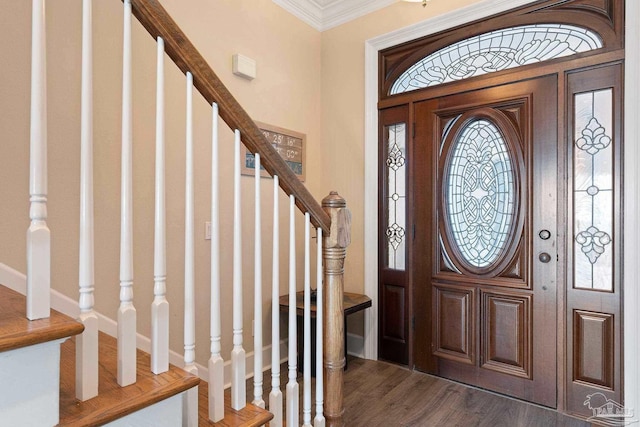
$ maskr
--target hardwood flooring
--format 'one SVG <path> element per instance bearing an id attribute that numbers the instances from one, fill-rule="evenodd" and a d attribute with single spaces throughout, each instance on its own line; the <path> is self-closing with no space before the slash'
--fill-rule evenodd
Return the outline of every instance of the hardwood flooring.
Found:
<path id="1" fill-rule="evenodd" d="M 419 372 L 413 372 L 400 366 L 384 362 L 365 360 L 349 356 L 348 368 L 345 372 L 344 396 L 345 410 L 344 427 L 588 427 L 591 423 L 564 415 L 549 409 Z M 281 367 L 281 389 L 284 395 L 287 381 L 287 367 L 284 363 Z M 266 400 L 271 389 L 269 372 L 265 372 L 263 392 Z M 300 424 L 302 424 L 302 398 L 303 380 L 300 374 L 297 379 L 300 391 Z M 252 401 L 253 383 L 251 378 L 247 383 L 247 402 Z M 312 420 L 315 415 L 315 381 L 312 381 Z"/>
<path id="2" fill-rule="evenodd" d="M 412 372 L 406 369 L 389 363 L 350 358 L 348 368 L 345 374 L 345 427 L 372 427 L 376 426 L 393 427 L 433 426 L 438 427 L 501 427 L 552 427 L 556 426 L 579 427 L 592 425 L 587 422 L 563 415 L 552 410 L 418 372 Z"/>

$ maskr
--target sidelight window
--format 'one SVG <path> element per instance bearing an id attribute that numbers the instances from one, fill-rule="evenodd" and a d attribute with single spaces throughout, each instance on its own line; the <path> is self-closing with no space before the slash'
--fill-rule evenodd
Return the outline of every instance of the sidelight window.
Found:
<path id="1" fill-rule="evenodd" d="M 387 226 L 385 231 L 387 242 L 387 266 L 392 269 L 404 271 L 406 263 L 406 173 L 407 169 L 406 162 L 406 123 L 399 123 L 386 127 L 385 131 L 387 139 L 386 166 L 387 188 Z"/>
<path id="2" fill-rule="evenodd" d="M 608 291 L 612 291 L 613 277 L 613 168 L 612 120 L 613 112 L 612 104 L 613 98 L 611 89 L 576 94 L 574 98 L 574 145 L 573 156 L 574 172 L 573 176 L 574 186 L 574 267 L 575 287 Z"/>

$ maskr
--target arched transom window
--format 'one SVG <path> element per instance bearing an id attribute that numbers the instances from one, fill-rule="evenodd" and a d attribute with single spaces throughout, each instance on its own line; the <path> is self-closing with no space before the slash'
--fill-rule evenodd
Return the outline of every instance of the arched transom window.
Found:
<path id="1" fill-rule="evenodd" d="M 593 50 L 604 47 L 602 38 L 593 31 L 573 25 L 561 24 L 537 24 L 513 27 L 481 34 L 458 42 L 430 54 L 413 65 L 400 75 L 391 87 L 390 95 L 397 94 L 511 68 L 531 64 Z"/>

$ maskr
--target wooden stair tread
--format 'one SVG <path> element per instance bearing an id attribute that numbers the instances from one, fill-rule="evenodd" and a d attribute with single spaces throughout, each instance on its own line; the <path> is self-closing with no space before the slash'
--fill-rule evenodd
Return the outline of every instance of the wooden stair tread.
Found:
<path id="1" fill-rule="evenodd" d="M 269 422 L 274 416 L 266 410 L 249 403 L 241 410 L 237 411 L 231 408 L 231 398 L 230 389 L 225 389 L 225 415 L 224 419 L 216 423 L 209 420 L 208 415 L 208 383 L 202 380 L 199 386 L 199 426 L 234 427 L 253 427 L 262 426 Z"/>
<path id="2" fill-rule="evenodd" d="M 4 286 L 0 285 L 0 352 L 16 349 L 64 338 L 79 334 L 84 330 L 84 326 L 72 318 L 52 309 L 49 318 L 29 321 L 26 317 L 26 297 L 23 295 Z"/>
<path id="3" fill-rule="evenodd" d="M 75 398 L 75 338 L 63 343 L 61 354 L 60 426 L 98 426 L 115 420 L 187 390 L 197 385 L 200 379 L 171 364 L 168 372 L 156 375 L 150 371 L 150 356 L 141 350 L 137 351 L 137 382 L 127 387 L 120 387 L 117 383 L 117 343 L 115 338 L 99 332 L 99 393 L 97 397 L 81 402 Z"/>

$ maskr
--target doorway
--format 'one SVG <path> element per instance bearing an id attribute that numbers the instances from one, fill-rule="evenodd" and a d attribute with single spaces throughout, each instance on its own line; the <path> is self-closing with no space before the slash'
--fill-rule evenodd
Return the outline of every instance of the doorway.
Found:
<path id="1" fill-rule="evenodd" d="M 416 315 L 415 346 L 426 351 L 416 352 L 414 365 L 416 369 L 551 407 L 556 406 L 556 278 L 557 274 L 556 213 L 557 164 L 556 129 L 557 82 L 555 75 L 427 100 L 415 104 L 414 180 L 419 184 L 414 187 L 415 238 L 426 242 L 415 246 L 413 253 L 415 275 L 413 285 L 416 301 L 425 301 L 432 309 Z"/>
<path id="2" fill-rule="evenodd" d="M 413 43 L 383 51 L 379 129 L 381 148 L 379 159 L 389 159 L 390 138 L 406 137 L 407 190 L 406 203 L 406 272 L 400 275 L 388 268 L 389 246 L 380 249 L 380 356 L 387 359 L 384 339 L 403 344 L 409 366 L 528 400 L 575 413 L 583 413 L 584 396 L 596 390 L 605 390 L 609 398 L 621 400 L 621 330 L 620 258 L 612 259 L 606 267 L 605 288 L 579 276 L 599 263 L 598 251 L 621 254 L 620 192 L 622 177 L 619 158 L 621 139 L 622 52 L 608 56 L 601 49 L 594 53 L 427 89 L 389 95 L 389 89 L 409 63 L 460 38 L 447 32 L 434 38 L 436 45 Z M 455 219 L 465 217 L 464 198 L 445 185 L 453 181 L 465 182 L 464 174 L 455 173 L 461 162 L 451 160 L 474 144 L 468 135 L 479 130 L 498 134 L 512 170 L 504 174 L 503 181 L 513 178 L 514 205 L 503 210 L 497 237 L 484 239 L 498 242 L 491 247 L 465 242 L 466 225 L 455 225 Z M 610 232 L 597 236 L 599 218 L 584 216 L 578 208 L 589 205 L 606 186 L 580 187 L 582 178 L 575 174 L 600 151 L 587 152 L 577 143 L 588 124 L 577 125 L 586 96 L 594 100 L 611 95 L 603 104 L 616 112 L 608 130 L 614 142 L 607 156 L 613 184 L 607 191 L 614 195 L 603 209 L 613 216 Z M 551 10 L 560 3 L 548 1 L 499 19 L 500 23 L 489 20 L 476 27 L 485 30 L 525 15 L 530 23 L 533 12 Z M 384 203 L 393 199 L 382 161 L 380 165 L 381 223 L 390 219 Z M 489 197 L 487 188 L 472 180 L 469 192 L 474 203 L 500 203 L 500 197 Z M 604 51 L 615 52 L 619 45 L 604 38 Z M 570 9 L 573 2 L 562 2 L 560 9 Z M 407 124 L 403 135 L 397 132 L 400 123 Z M 390 272 L 396 275 L 396 283 L 389 282 Z M 479 30 L 472 25 L 465 35 Z M 550 133 L 538 140 L 542 130 Z"/>

